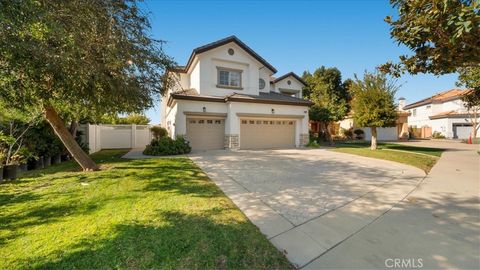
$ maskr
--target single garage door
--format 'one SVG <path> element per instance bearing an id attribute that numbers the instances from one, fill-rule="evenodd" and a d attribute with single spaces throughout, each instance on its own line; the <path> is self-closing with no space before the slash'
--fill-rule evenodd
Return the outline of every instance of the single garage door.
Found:
<path id="1" fill-rule="evenodd" d="M 224 119 L 202 118 L 187 118 L 186 138 L 190 143 L 193 150 L 200 150 L 223 149 L 224 147 L 225 121 Z"/>
<path id="2" fill-rule="evenodd" d="M 471 124 L 453 124 L 454 138 L 459 139 L 468 139 L 472 131 L 472 127 Z"/>
<path id="3" fill-rule="evenodd" d="M 295 120 L 281 120 L 267 119 L 263 120 L 255 119 L 241 119 L 240 138 L 240 148 L 245 149 L 279 148 L 291 148 L 295 146 Z"/>

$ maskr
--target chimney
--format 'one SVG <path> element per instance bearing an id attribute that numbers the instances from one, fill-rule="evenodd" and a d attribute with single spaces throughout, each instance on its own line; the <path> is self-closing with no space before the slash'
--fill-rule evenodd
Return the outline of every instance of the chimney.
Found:
<path id="1" fill-rule="evenodd" d="M 398 106 L 398 110 L 403 111 L 406 104 L 406 99 L 404 97 L 400 97 L 399 100 Z"/>

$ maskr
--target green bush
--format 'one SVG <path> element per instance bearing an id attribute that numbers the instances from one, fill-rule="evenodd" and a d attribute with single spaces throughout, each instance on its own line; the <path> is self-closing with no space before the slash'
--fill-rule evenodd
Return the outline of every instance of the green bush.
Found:
<path id="1" fill-rule="evenodd" d="M 347 129 L 341 128 L 340 130 L 341 136 L 342 134 L 344 138 L 349 140 L 353 139 L 353 128 Z"/>
<path id="2" fill-rule="evenodd" d="M 154 139 L 158 139 L 157 140 L 167 136 L 168 135 L 168 131 L 164 128 L 160 126 L 157 125 L 150 128 L 151 133 L 152 132 Z"/>
<path id="3" fill-rule="evenodd" d="M 145 151 L 144 149 L 143 154 L 148 155 L 158 156 L 167 155 L 171 155 L 186 154 L 191 152 L 191 148 L 187 140 L 184 139 L 184 137 L 179 137 L 174 140 L 169 137 L 164 136 L 158 139 L 153 139 L 150 144 L 146 146 Z"/>
<path id="4" fill-rule="evenodd" d="M 364 131 L 361 129 L 356 129 L 352 132 L 356 135 L 355 138 L 355 139 L 359 140 L 364 139 Z"/>
<path id="5" fill-rule="evenodd" d="M 435 131 L 432 135 L 433 138 L 436 139 L 445 139 L 445 136 L 441 133 L 437 131 Z"/>

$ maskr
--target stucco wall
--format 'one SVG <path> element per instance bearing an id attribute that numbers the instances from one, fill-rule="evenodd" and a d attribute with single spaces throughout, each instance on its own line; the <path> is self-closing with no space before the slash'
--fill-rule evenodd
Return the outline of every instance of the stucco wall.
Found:
<path id="1" fill-rule="evenodd" d="M 234 43 L 230 43 L 198 55 L 201 69 L 200 84 L 199 92 L 203 95 L 225 96 L 236 92 L 240 92 L 245 94 L 258 95 L 259 89 L 259 82 L 260 71 L 262 71 L 267 83 L 268 83 L 268 78 L 272 73 L 253 57 Z M 227 89 L 217 87 L 217 67 L 222 67 L 227 68 L 238 69 L 242 71 L 242 89 Z M 234 55 L 229 55 L 228 51 L 230 48 L 234 50 Z"/>

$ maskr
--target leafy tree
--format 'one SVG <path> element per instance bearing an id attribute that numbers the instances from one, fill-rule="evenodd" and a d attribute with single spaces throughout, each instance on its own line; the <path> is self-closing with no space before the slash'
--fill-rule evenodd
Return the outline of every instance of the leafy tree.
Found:
<path id="1" fill-rule="evenodd" d="M 479 91 L 480 91 L 480 64 L 479 66 L 459 69 L 459 80 L 457 83 L 458 86 L 464 86 L 470 89 L 475 89 Z"/>
<path id="2" fill-rule="evenodd" d="M 381 70 L 397 76 L 406 71 L 412 74 L 423 73 L 443 74 L 455 72 L 460 68 L 478 67 L 480 60 L 480 0 L 446 0 L 442 1 L 424 0 L 390 0 L 391 4 L 398 9 L 398 17 L 395 21 L 390 15 L 384 19 L 391 25 L 391 37 L 414 52 L 411 56 L 404 55 L 400 56 L 400 63 L 394 63 L 390 62 L 381 66 Z"/>
<path id="3" fill-rule="evenodd" d="M 352 103 L 354 114 L 354 122 L 357 126 L 366 127 L 370 127 L 372 136 L 371 141 L 371 150 L 377 150 L 377 127 L 390 127 L 395 125 L 397 117 L 396 106 L 394 102 L 395 98 L 395 94 L 398 89 L 394 80 L 388 79 L 386 75 L 382 73 L 371 73 L 365 72 L 363 80 L 359 79 L 356 75 L 354 81 L 351 86 L 354 95 Z"/>
<path id="4" fill-rule="evenodd" d="M 18 1 L 0 0 L 0 90 L 0 99 L 10 106 L 25 110 L 26 105 L 41 108 L 45 117 L 70 153 L 85 171 L 99 169 L 89 156 L 81 149 L 67 129 L 64 120 L 60 117 L 61 108 L 72 106 L 85 108 L 100 113 L 120 113 L 137 112 L 152 106 L 158 96 L 165 91 L 168 81 L 164 73 L 172 64 L 172 60 L 163 53 L 161 41 L 152 39 L 147 33 L 150 27 L 149 21 L 145 14 L 141 12 L 135 0 L 70 0 L 22 0 Z"/>
<path id="5" fill-rule="evenodd" d="M 131 113 L 133 114 L 130 114 L 125 117 L 120 117 L 117 115 L 106 115 L 102 116 L 100 121 L 99 122 L 103 124 L 130 124 L 145 125 L 149 124 L 151 120 L 143 114 L 135 113 Z"/>
<path id="6" fill-rule="evenodd" d="M 463 96 L 462 95 L 462 100 L 464 103 L 466 108 L 467 108 L 469 115 L 469 120 L 472 125 L 472 137 L 475 138 L 477 137 L 477 134 L 480 127 L 480 122 L 479 124 L 478 119 L 480 115 L 480 90 L 476 89 L 472 89 L 474 90 L 471 90 Z"/>
<path id="7" fill-rule="evenodd" d="M 457 84 L 458 86 L 462 86 L 472 89 L 461 98 L 469 114 L 469 120 L 472 125 L 472 137 L 476 139 L 480 124 L 478 121 L 478 117 L 480 116 L 480 66 L 477 67 L 463 68 L 459 70 L 459 81 Z"/>
<path id="8" fill-rule="evenodd" d="M 351 81 L 342 82 L 341 73 L 337 68 L 328 68 L 321 66 L 312 74 L 307 71 L 304 72 L 302 77 L 308 85 L 303 89 L 303 96 L 315 103 L 309 110 L 309 116 L 311 120 L 317 121 L 321 122 L 327 139 L 332 143 L 333 143 L 332 137 L 329 131 L 329 125 L 333 122 L 342 120 L 347 114 L 349 110 L 349 101 L 350 97 L 348 89 L 348 85 Z"/>
<path id="9" fill-rule="evenodd" d="M 24 152 L 25 142 L 25 138 L 29 130 L 41 121 L 41 113 L 33 109 L 23 112 L 5 105 L 5 104 L 0 101 L 0 150 L 3 154 L 4 160 L 7 165 L 15 163 L 20 154 Z"/>

